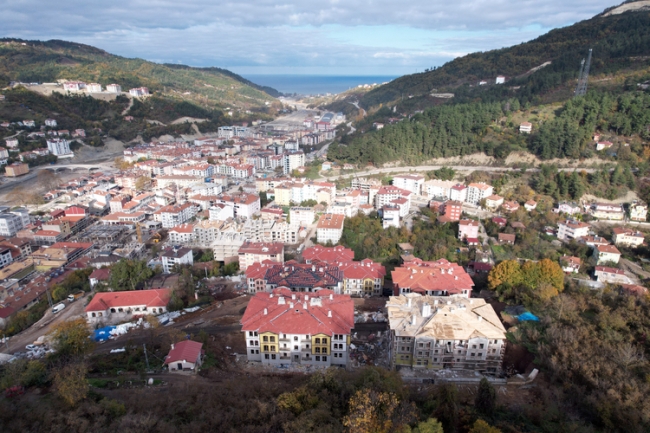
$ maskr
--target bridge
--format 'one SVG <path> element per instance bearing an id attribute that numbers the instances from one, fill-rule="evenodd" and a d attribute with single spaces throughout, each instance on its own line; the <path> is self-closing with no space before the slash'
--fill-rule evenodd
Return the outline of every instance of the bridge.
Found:
<path id="1" fill-rule="evenodd" d="M 110 163 L 106 162 L 107 163 L 80 164 L 64 164 L 46 165 L 34 167 L 33 170 L 48 170 L 52 171 L 56 173 L 61 172 L 66 170 L 75 171 L 88 171 L 88 172 L 100 170 L 116 170 Z"/>

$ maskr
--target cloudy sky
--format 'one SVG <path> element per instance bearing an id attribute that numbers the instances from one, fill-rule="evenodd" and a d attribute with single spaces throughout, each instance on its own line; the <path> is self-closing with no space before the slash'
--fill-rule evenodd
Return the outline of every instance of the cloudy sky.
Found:
<path id="1" fill-rule="evenodd" d="M 223 67 L 242 74 L 395 75 L 417 72 L 471 52 L 505 47 L 532 39 L 553 28 L 565 26 L 590 17 L 617 3 L 610 0 L 362 0 L 190 0 L 181 1 L 155 0 L 105 1 L 69 0 L 0 0 L 0 37 L 17 37 L 25 39 L 61 39 L 88 44 L 122 56 L 143 58 L 152 61 Z"/>

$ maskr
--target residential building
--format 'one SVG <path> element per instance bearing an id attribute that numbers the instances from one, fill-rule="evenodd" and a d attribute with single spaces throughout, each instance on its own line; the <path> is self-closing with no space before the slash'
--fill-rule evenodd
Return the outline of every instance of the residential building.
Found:
<path id="1" fill-rule="evenodd" d="M 516 240 L 516 235 L 514 234 L 500 233 L 498 235 L 498 242 L 501 244 L 514 245 Z"/>
<path id="2" fill-rule="evenodd" d="M 343 246 L 326 247 L 319 245 L 312 246 L 314 247 L 307 248 L 303 251 L 302 256 L 306 263 L 309 264 L 319 262 L 330 263 L 345 262 L 354 261 L 354 251 Z"/>
<path id="3" fill-rule="evenodd" d="M 193 265 L 193 256 L 192 249 L 188 248 L 182 248 L 172 247 L 170 248 L 166 248 L 161 254 L 163 270 L 166 273 L 171 273 L 175 265 Z"/>
<path id="4" fill-rule="evenodd" d="M 615 227 L 613 230 L 613 241 L 616 246 L 625 246 L 635 248 L 643 244 L 644 240 L 644 234 L 629 228 L 621 227 Z"/>
<path id="5" fill-rule="evenodd" d="M 7 207 L 0 207 L 0 236 L 7 237 L 13 237 L 21 230 L 25 227 L 30 224 L 29 211 L 25 208 L 18 208 L 11 210 Z"/>
<path id="6" fill-rule="evenodd" d="M 144 87 L 139 87 L 141 88 L 134 88 L 129 90 L 129 94 L 134 97 L 148 96 L 150 94 L 148 88 Z"/>
<path id="7" fill-rule="evenodd" d="M 418 175 L 395 175 L 393 179 L 392 185 L 405 190 L 409 191 L 413 194 L 420 195 L 422 190 L 422 187 L 425 181 L 424 176 Z"/>
<path id="8" fill-rule="evenodd" d="M 47 141 L 47 146 L 50 153 L 56 156 L 61 157 L 73 157 L 74 155 L 69 146 L 69 142 L 65 139 L 51 139 Z"/>
<path id="9" fill-rule="evenodd" d="M 257 293 L 250 300 L 241 321 L 246 343 L 246 350 L 249 361 L 257 361 L 267 365 L 294 364 L 321 366 L 325 367 L 332 365 L 346 366 L 349 358 L 350 333 L 354 325 L 354 302 L 349 296 L 336 294 L 329 290 L 323 290 L 316 294 L 294 293 L 282 287 L 270 293 Z"/>
<path id="10" fill-rule="evenodd" d="M 453 186 L 452 186 L 450 190 L 450 195 L 449 197 L 451 200 L 465 202 L 467 201 L 468 188 L 465 185 L 461 184 L 457 184 Z"/>
<path id="11" fill-rule="evenodd" d="M 598 265 L 605 263 L 618 263 L 621 255 L 620 251 L 616 247 L 612 245 L 596 245 L 593 251 L 593 255 L 596 259 Z"/>
<path id="12" fill-rule="evenodd" d="M 421 195 L 425 196 L 430 199 L 436 198 L 445 199 L 449 199 L 451 194 L 451 188 L 455 186 L 456 182 L 450 180 L 450 181 L 441 180 L 437 179 L 433 179 L 425 182 L 422 184 Z"/>
<path id="13" fill-rule="evenodd" d="M 163 207 L 154 213 L 153 217 L 154 221 L 158 221 L 162 223 L 162 228 L 172 228 L 188 221 L 196 214 L 197 210 L 196 206 L 191 203 L 187 202 L 180 205 L 169 205 Z"/>
<path id="14" fill-rule="evenodd" d="M 172 289 L 155 289 L 151 290 L 147 290 L 103 292 L 96 293 L 85 309 L 87 321 L 91 323 L 99 322 L 116 323 L 129 320 L 134 316 L 149 315 L 156 315 L 161 314 L 167 311 L 167 306 L 171 297 Z"/>
<path id="15" fill-rule="evenodd" d="M 505 76 L 502 76 L 500 75 L 496 77 L 495 84 L 504 84 L 505 82 Z"/>
<path id="16" fill-rule="evenodd" d="M 617 204 L 603 203 L 594 203 L 591 208 L 591 213 L 594 218 L 610 220 L 615 220 L 620 221 L 624 220 L 625 216 L 625 212 L 622 206 Z"/>
<path id="17" fill-rule="evenodd" d="M 557 208 L 553 210 L 556 213 L 560 213 L 570 215 L 570 216 L 579 214 L 581 213 L 581 209 L 579 205 L 574 202 L 560 202 Z"/>
<path id="18" fill-rule="evenodd" d="M 479 222 L 472 220 L 465 219 L 459 221 L 459 226 L 458 237 L 460 240 L 471 239 L 478 239 L 479 227 Z"/>
<path id="19" fill-rule="evenodd" d="M 102 92 L 102 88 L 101 84 L 95 83 L 89 83 L 86 88 L 87 92 L 92 93 L 100 93 Z"/>
<path id="20" fill-rule="evenodd" d="M 393 186 L 382 186 L 375 195 L 375 207 L 378 209 L 386 205 L 400 205 L 400 216 L 404 216 L 408 214 L 410 210 L 412 192 Z"/>
<path id="21" fill-rule="evenodd" d="M 171 345 L 171 349 L 167 356 L 166 356 L 163 364 L 168 366 L 169 372 L 189 372 L 196 373 L 198 369 L 202 365 L 203 355 L 202 343 L 189 340 L 185 340 Z"/>
<path id="22" fill-rule="evenodd" d="M 400 228 L 400 207 L 397 205 L 385 205 L 379 209 L 382 220 L 382 227 L 385 229 L 391 227 Z"/>
<path id="23" fill-rule="evenodd" d="M 249 266 L 255 263 L 261 263 L 265 261 L 275 262 L 280 264 L 284 262 L 284 244 L 281 242 L 251 242 L 247 241 L 240 247 L 238 252 L 239 260 L 239 267 L 241 271 L 245 271 Z"/>
<path id="24" fill-rule="evenodd" d="M 323 289 L 329 289 L 338 294 L 342 293 L 343 285 L 343 272 L 335 265 L 322 263 L 302 264 L 291 260 L 283 264 L 267 261 L 260 263 L 254 263 L 247 268 L 246 277 L 249 293 L 255 293 L 259 291 L 269 291 L 278 287 L 284 287 L 297 292 L 316 292 Z"/>
<path id="25" fill-rule="evenodd" d="M 506 344 L 506 331 L 494 309 L 482 299 L 457 298 L 452 301 L 446 298 L 411 293 L 404 296 L 392 296 L 386 305 L 390 330 L 389 357 L 391 368 L 475 370 L 481 372 L 496 373 L 501 370 Z"/>
<path id="26" fill-rule="evenodd" d="M 101 268 L 99 269 L 95 269 L 89 276 L 89 280 L 90 288 L 92 289 L 96 286 L 101 282 L 106 282 L 110 279 L 110 275 L 111 271 L 107 268 Z"/>
<path id="27" fill-rule="evenodd" d="M 566 220 L 566 221 L 558 223 L 558 227 L 557 238 L 564 241 L 577 240 L 588 235 L 591 226 L 590 224 L 573 220 Z"/>
<path id="28" fill-rule="evenodd" d="M 74 92 L 82 91 L 86 86 L 86 83 L 78 81 L 69 81 L 62 84 L 65 91 L 69 91 Z"/>
<path id="29" fill-rule="evenodd" d="M 470 183 L 467 188 L 467 197 L 466 202 L 475 205 L 479 205 L 480 201 L 492 195 L 494 190 L 492 186 L 487 184 L 483 182 L 477 183 Z"/>
<path id="30" fill-rule="evenodd" d="M 499 208 L 504 202 L 504 198 L 498 195 L 494 194 L 491 195 L 485 198 L 485 208 L 491 210 L 495 210 Z"/>
<path id="31" fill-rule="evenodd" d="M 338 263 L 338 267 L 343 273 L 343 294 L 354 296 L 381 296 L 383 287 L 386 270 L 384 266 L 369 259 L 365 259 L 359 262 L 349 261 Z"/>
<path id="32" fill-rule="evenodd" d="M 6 147 L 10 149 L 13 149 L 18 147 L 19 145 L 19 140 L 15 138 L 7 138 L 9 139 L 5 139 Z"/>
<path id="33" fill-rule="evenodd" d="M 54 119 L 46 119 L 44 123 L 45 123 L 46 126 L 51 127 L 56 127 L 57 125 L 57 121 Z"/>
<path id="34" fill-rule="evenodd" d="M 515 201 L 506 201 L 502 206 L 503 211 L 507 213 L 513 213 L 517 211 L 520 207 L 519 203 Z"/>
<path id="35" fill-rule="evenodd" d="M 417 258 L 412 258 L 412 260 L 405 262 L 401 267 L 395 268 L 392 272 L 392 276 L 395 296 L 411 293 L 419 293 L 425 295 L 470 297 L 474 284 L 471 278 L 459 264 L 449 262 L 445 259 L 440 259 L 436 261 L 427 262 Z"/>
<path id="36" fill-rule="evenodd" d="M 529 200 L 525 202 L 524 207 L 525 208 L 527 212 L 529 212 L 536 209 L 538 203 L 532 200 Z"/>
<path id="37" fill-rule="evenodd" d="M 647 219 L 648 206 L 646 204 L 636 201 L 631 203 L 629 208 L 630 214 L 629 218 L 633 221 L 646 221 Z"/>
<path id="38" fill-rule="evenodd" d="M 599 151 L 611 148 L 613 145 L 613 143 L 608 141 L 598 141 L 596 146 L 596 150 Z"/>
<path id="39" fill-rule="evenodd" d="M 106 91 L 110 93 L 121 93 L 122 91 L 121 86 L 117 84 L 110 84 L 106 86 Z"/>
<path id="40" fill-rule="evenodd" d="M 463 203 L 458 201 L 448 200 L 439 206 L 438 209 L 439 214 L 438 221 L 443 223 L 448 222 L 455 222 L 460 220 L 462 212 Z"/>
<path id="41" fill-rule="evenodd" d="M 562 268 L 565 273 L 578 273 L 581 265 L 581 259 L 577 257 L 571 256 L 563 256 L 560 260 L 560 264 Z"/>
<path id="42" fill-rule="evenodd" d="M 173 244 L 188 245 L 193 244 L 195 239 L 194 232 L 194 226 L 191 224 L 182 224 L 171 228 L 168 232 L 169 242 Z"/>
<path id="43" fill-rule="evenodd" d="M 283 173 L 287 175 L 299 167 L 303 167 L 305 164 L 305 156 L 303 151 L 292 151 L 286 152 L 283 156 Z"/>
<path id="44" fill-rule="evenodd" d="M 250 219 L 256 214 L 260 212 L 260 197 L 255 194 L 246 194 L 232 195 L 222 194 L 217 197 L 216 204 L 221 204 L 232 207 L 234 216 L 243 218 Z"/>
<path id="45" fill-rule="evenodd" d="M 594 275 L 597 281 L 601 283 L 616 284 L 630 284 L 631 280 L 626 276 L 624 270 L 609 267 L 601 266 L 596 266 L 595 268 Z"/>
<path id="46" fill-rule="evenodd" d="M 528 122 L 522 122 L 520 125 L 519 129 L 520 133 L 525 133 L 530 134 L 532 131 L 532 123 Z"/>
<path id="47" fill-rule="evenodd" d="M 290 207 L 289 220 L 294 224 L 298 224 L 304 226 L 308 226 L 313 224 L 315 220 L 315 213 L 313 208 L 303 207 Z"/>
<path id="48" fill-rule="evenodd" d="M 344 215 L 322 214 L 317 225 L 317 242 L 322 243 L 330 242 L 334 244 L 338 243 L 342 235 L 345 219 Z"/>
<path id="49" fill-rule="evenodd" d="M 6 164 L 5 171 L 6 176 L 11 177 L 16 177 L 27 174 L 29 172 L 29 168 L 28 164 L 15 162 L 15 163 L 7 165 Z"/>

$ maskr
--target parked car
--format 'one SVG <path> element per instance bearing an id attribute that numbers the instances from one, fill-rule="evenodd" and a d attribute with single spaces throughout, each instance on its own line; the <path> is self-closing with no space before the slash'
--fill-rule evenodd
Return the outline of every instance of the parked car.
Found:
<path id="1" fill-rule="evenodd" d="M 65 308 L 65 304 L 61 303 L 56 305 L 55 305 L 52 310 L 53 313 L 55 314 L 59 312 Z"/>

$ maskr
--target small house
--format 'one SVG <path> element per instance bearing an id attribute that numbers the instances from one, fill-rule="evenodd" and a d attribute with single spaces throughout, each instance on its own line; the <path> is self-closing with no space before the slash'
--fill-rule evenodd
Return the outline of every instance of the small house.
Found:
<path id="1" fill-rule="evenodd" d="M 195 373 L 202 363 L 203 354 L 202 343 L 189 340 L 186 340 L 173 345 L 172 343 L 170 353 L 166 356 L 164 364 L 168 366 L 170 372 L 191 372 Z"/>

